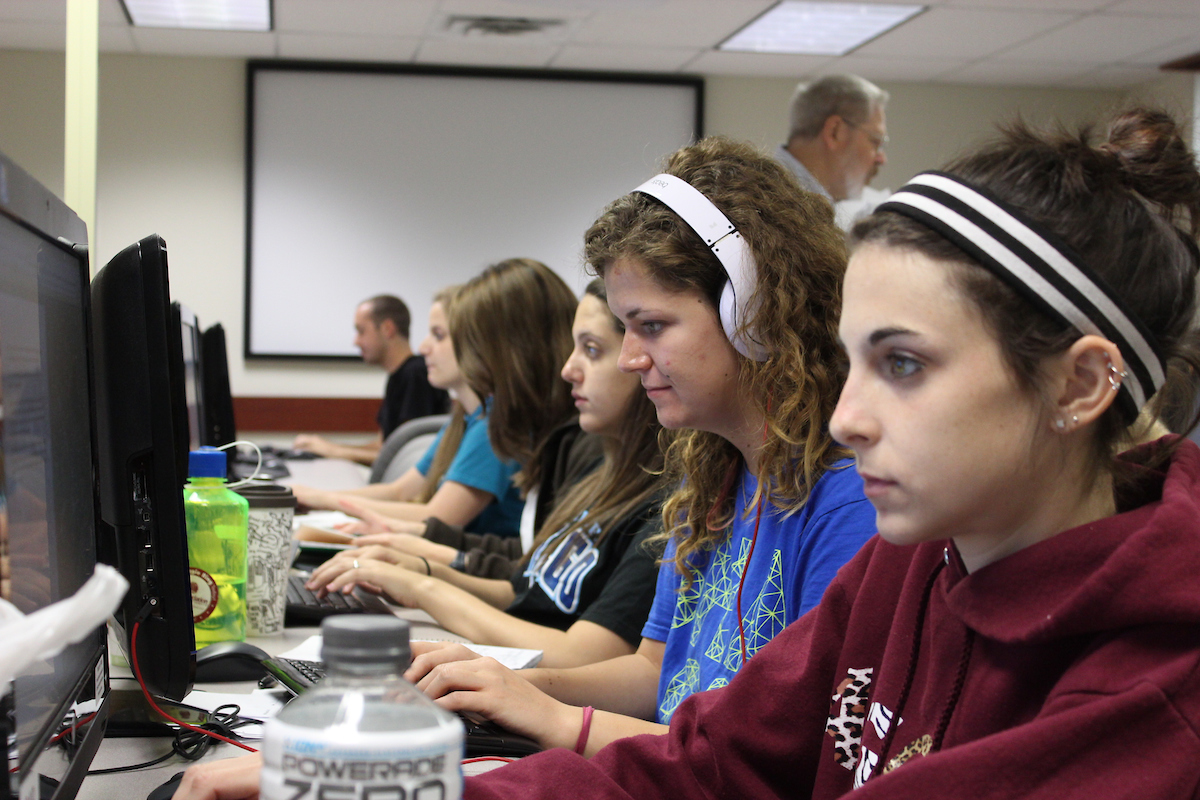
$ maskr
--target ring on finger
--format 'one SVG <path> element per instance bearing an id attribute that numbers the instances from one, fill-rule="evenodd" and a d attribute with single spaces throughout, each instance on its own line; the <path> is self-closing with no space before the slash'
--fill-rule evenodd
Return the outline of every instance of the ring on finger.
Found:
<path id="1" fill-rule="evenodd" d="M 353 568 L 356 569 L 356 570 L 360 568 L 359 562 L 356 558 L 353 561 Z"/>

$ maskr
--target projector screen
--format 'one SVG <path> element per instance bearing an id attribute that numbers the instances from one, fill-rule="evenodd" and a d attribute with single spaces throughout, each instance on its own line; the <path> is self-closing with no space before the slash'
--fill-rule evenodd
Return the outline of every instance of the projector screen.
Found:
<path id="1" fill-rule="evenodd" d="M 381 292 L 401 296 L 414 315 L 411 338 L 414 349 L 425 335 L 430 297 L 445 286 L 464 282 L 492 263 L 512 256 L 544 261 L 578 291 L 586 282 L 581 255 L 583 234 L 604 206 L 654 174 L 662 158 L 700 135 L 704 83 L 699 79 L 508 71 L 447 71 L 251 61 L 248 76 L 246 357 L 357 358 L 352 320 L 356 304 Z"/>

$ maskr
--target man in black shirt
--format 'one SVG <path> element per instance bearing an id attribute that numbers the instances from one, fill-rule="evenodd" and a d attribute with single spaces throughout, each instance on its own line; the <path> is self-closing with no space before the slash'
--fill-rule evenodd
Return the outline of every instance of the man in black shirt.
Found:
<path id="1" fill-rule="evenodd" d="M 409 339 L 411 318 L 408 308 L 399 298 L 389 295 L 380 295 L 362 302 L 356 309 L 354 320 L 356 335 L 354 343 L 366 363 L 378 365 L 389 373 L 384 399 L 377 416 L 381 433 L 372 441 L 359 445 L 338 444 L 315 434 L 300 434 L 295 440 L 293 447 L 298 450 L 306 450 L 323 456 L 344 458 L 370 465 L 378 453 L 385 438 L 396 428 L 408 419 L 446 412 L 449 401 L 447 393 L 429 385 L 423 357 L 413 353 Z"/>

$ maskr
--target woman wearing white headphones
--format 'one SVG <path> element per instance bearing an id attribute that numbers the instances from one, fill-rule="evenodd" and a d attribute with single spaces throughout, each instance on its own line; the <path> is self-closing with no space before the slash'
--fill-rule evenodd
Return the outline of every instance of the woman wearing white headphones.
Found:
<path id="1" fill-rule="evenodd" d="M 586 262 L 605 280 L 610 308 L 626 325 L 620 368 L 638 374 L 664 428 L 675 430 L 666 454 L 667 476 L 676 489 L 663 508 L 666 548 L 653 607 L 637 653 L 577 669 L 510 672 L 487 660 L 443 661 L 468 656 L 458 647 L 440 647 L 417 657 L 408 675 L 449 709 L 475 711 L 551 746 L 567 746 L 589 754 L 616 738 L 643 732 L 662 732 L 677 705 L 692 693 L 725 685 L 756 651 L 817 602 L 835 573 L 875 531 L 873 513 L 849 461 L 827 432 L 840 385 L 837 313 L 846 254 L 827 202 L 803 191 L 776 162 L 746 145 L 715 137 L 685 148 L 668 158 L 665 171 L 610 205 L 585 236 Z"/>

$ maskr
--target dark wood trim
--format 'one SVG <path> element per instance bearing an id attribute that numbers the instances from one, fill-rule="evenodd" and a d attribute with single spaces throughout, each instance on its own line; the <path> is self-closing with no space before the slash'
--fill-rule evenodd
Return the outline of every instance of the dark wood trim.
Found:
<path id="1" fill-rule="evenodd" d="M 1166 71 L 1200 71 L 1200 52 L 1198 52 L 1160 65 L 1160 69 Z"/>
<path id="2" fill-rule="evenodd" d="M 377 415 L 381 402 L 379 398 L 311 397 L 234 397 L 233 402 L 237 431 L 293 432 L 378 432 Z"/>

